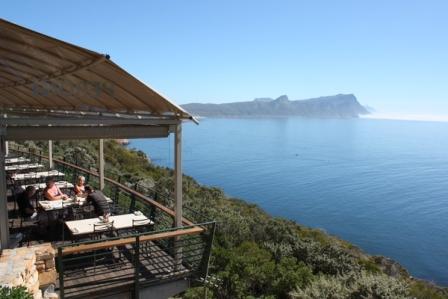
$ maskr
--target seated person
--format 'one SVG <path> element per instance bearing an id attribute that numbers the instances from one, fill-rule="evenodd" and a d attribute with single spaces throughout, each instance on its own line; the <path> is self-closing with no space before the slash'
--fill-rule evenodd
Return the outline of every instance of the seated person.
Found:
<path id="1" fill-rule="evenodd" d="M 93 207 L 94 207 L 95 213 L 98 217 L 101 216 L 105 216 L 110 215 L 110 211 L 109 204 L 106 198 L 102 192 L 94 190 L 91 186 L 87 185 L 85 187 L 85 191 L 87 195 L 86 200 L 87 203 L 92 203 Z"/>
<path id="2" fill-rule="evenodd" d="M 74 191 L 76 195 L 76 196 L 80 197 L 84 197 L 86 196 L 85 187 L 85 177 L 83 176 L 78 176 L 76 183 L 74 187 Z"/>
<path id="3" fill-rule="evenodd" d="M 46 187 L 43 191 L 44 198 L 51 201 L 58 200 L 64 200 L 69 198 L 69 196 L 63 193 L 62 192 L 59 187 L 54 183 L 56 183 L 54 179 L 54 178 L 49 177 L 46 181 Z"/>
<path id="4" fill-rule="evenodd" d="M 29 218 L 33 219 L 37 217 L 37 213 L 32 204 L 31 205 L 31 200 L 33 196 L 34 196 L 36 192 L 36 188 L 33 186 L 28 186 L 24 191 L 19 194 L 17 198 L 17 202 L 21 216 L 25 218 Z"/>

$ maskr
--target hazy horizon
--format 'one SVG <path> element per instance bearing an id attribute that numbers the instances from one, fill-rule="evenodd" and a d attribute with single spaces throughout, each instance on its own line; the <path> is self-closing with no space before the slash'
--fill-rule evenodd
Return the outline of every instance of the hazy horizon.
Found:
<path id="1" fill-rule="evenodd" d="M 106 6 L 101 2 L 83 1 L 61 3 L 57 1 L 35 2 L 16 1 L 3 4 L 1 18 L 63 40 L 103 53 L 110 54 L 112 59 L 134 75 L 179 104 L 202 101 L 216 103 L 249 100 L 259 97 L 275 97 L 285 93 L 292 99 L 304 99 L 343 93 L 356 95 L 360 103 L 374 108 L 379 113 L 385 115 L 424 115 L 429 119 L 448 119 L 447 84 L 448 54 L 448 20 L 445 16 L 448 6 L 448 2 L 435 0 L 422 2 L 396 1 L 361 2 L 348 0 L 335 2 L 319 1 L 307 2 L 285 1 L 272 2 L 256 1 L 227 1 L 223 3 L 200 1 L 191 2 L 173 1 L 169 3 L 139 1 L 131 3 L 109 2 Z"/>
<path id="2" fill-rule="evenodd" d="M 361 115 L 360 118 L 373 119 L 395 120 L 412 121 L 419 121 L 442 122 L 448 122 L 448 115 L 439 115 L 417 114 L 408 114 L 386 113 L 381 111 L 377 111 L 376 107 L 373 107 L 361 102 L 358 98 L 358 102 L 365 107 L 373 110 L 367 115 Z M 257 97 L 252 99 L 235 101 L 229 102 L 230 101 L 214 102 L 210 102 L 206 100 L 193 101 L 185 104 L 197 103 L 206 104 L 222 104 L 240 102 L 248 102 L 253 101 L 256 99 L 264 98 L 275 99 L 283 95 L 272 97 Z M 308 100 L 306 99 L 292 99 L 287 95 L 290 101 L 303 100 Z M 323 95 L 311 98 L 311 99 L 328 96 L 334 96 L 332 95 Z"/>

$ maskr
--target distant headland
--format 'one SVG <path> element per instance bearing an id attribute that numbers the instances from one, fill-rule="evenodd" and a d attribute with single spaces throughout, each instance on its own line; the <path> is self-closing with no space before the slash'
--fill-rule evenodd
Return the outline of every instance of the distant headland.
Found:
<path id="1" fill-rule="evenodd" d="M 268 98 L 257 98 L 252 101 L 225 103 L 221 104 L 201 103 L 190 103 L 181 106 L 195 116 L 206 117 L 252 117 L 275 116 L 297 116 L 313 118 L 357 118 L 361 115 L 370 114 L 369 110 L 358 102 L 357 98 L 352 94 L 340 94 L 336 95 L 300 100 L 289 100 L 288 96 L 282 95 L 276 99 Z"/>

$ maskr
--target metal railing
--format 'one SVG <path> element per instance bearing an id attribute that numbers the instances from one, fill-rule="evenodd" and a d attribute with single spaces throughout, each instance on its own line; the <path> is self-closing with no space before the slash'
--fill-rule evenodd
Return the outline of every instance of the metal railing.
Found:
<path id="1" fill-rule="evenodd" d="M 188 278 L 192 281 L 201 282 L 207 280 L 208 266 L 215 229 L 215 222 L 204 222 L 197 224 L 183 217 L 183 228 L 174 228 L 174 220 L 175 212 L 164 204 L 170 205 L 172 201 L 169 197 L 155 189 L 137 185 L 130 187 L 121 182 L 106 177 L 103 192 L 113 200 L 113 206 L 125 213 L 132 212 L 138 210 L 154 222 L 152 231 L 139 233 L 131 230 L 116 231 L 117 236 L 104 236 L 99 240 L 90 240 L 62 245 L 58 247 L 57 268 L 59 275 L 59 290 L 61 298 L 77 296 L 96 290 L 119 288 L 130 290 L 136 295 L 141 287 L 173 280 Z M 89 170 L 65 161 L 53 159 L 54 168 L 64 173 L 66 181 L 75 182 L 78 175 L 84 175 L 91 186 L 99 187 L 99 174 L 94 170 Z M 43 153 L 36 150 L 21 148 L 17 146 L 10 146 L 10 150 L 45 165 L 48 159 Z M 188 215 L 198 219 L 203 217 L 187 209 Z"/>
<path id="2" fill-rule="evenodd" d="M 136 296 L 140 288 L 169 281 L 187 278 L 196 281 L 200 281 L 207 276 L 208 266 L 215 225 L 214 221 L 186 227 L 169 229 L 162 231 L 142 233 L 93 241 L 80 242 L 76 244 L 64 245 L 58 248 L 57 268 L 59 275 L 59 289 L 61 298 L 75 296 L 81 297 L 90 293 L 94 290 L 113 289 L 132 290 Z M 176 240 L 167 245 L 166 240 Z M 175 254 L 181 249 L 181 257 Z"/>

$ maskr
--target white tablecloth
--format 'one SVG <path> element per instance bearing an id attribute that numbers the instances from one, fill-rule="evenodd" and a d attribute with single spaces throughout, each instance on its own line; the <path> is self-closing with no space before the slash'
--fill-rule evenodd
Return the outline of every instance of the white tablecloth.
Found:
<path id="1" fill-rule="evenodd" d="M 9 164 L 20 163 L 30 162 L 31 160 L 27 158 L 21 157 L 18 157 L 14 158 L 6 158 L 5 160 L 5 164 Z"/>
<path id="2" fill-rule="evenodd" d="M 32 172 L 15 174 L 11 176 L 11 178 L 17 181 L 18 180 L 33 179 L 51 177 L 61 177 L 65 175 L 65 174 L 56 170 L 49 170 L 51 171 Z"/>
<path id="3" fill-rule="evenodd" d="M 83 197 L 79 197 L 75 196 L 77 197 L 70 198 L 66 200 L 43 201 L 42 200 L 38 202 L 39 206 L 46 211 L 49 211 L 61 209 L 69 207 L 75 204 L 81 205 L 81 206 L 85 204 L 87 199 Z M 109 197 L 105 197 L 109 204 L 113 202 Z"/>
<path id="4" fill-rule="evenodd" d="M 34 169 L 44 167 L 44 165 L 36 163 L 31 163 L 33 164 L 23 164 L 11 165 L 5 166 L 5 170 L 8 171 L 15 171 L 29 169 Z"/>
<path id="5" fill-rule="evenodd" d="M 86 199 L 87 198 L 83 197 L 76 196 L 76 200 L 80 205 L 84 205 L 86 201 Z M 111 198 L 110 198 L 106 196 L 105 197 L 106 199 L 109 204 L 114 202 L 113 201 Z"/>
<path id="6" fill-rule="evenodd" d="M 73 188 L 75 186 L 71 183 L 66 181 L 59 181 L 55 183 L 57 187 L 58 186 L 61 189 L 69 188 Z M 47 186 L 46 185 L 45 183 L 40 183 L 40 184 L 22 185 L 21 186 L 22 189 L 26 189 L 26 187 L 30 186 L 34 186 L 35 188 L 39 190 L 39 189 L 43 189 Z"/>
<path id="7" fill-rule="evenodd" d="M 38 201 L 39 206 L 46 211 L 49 211 L 62 209 L 70 206 L 74 204 L 74 200 L 70 199 L 68 200 L 64 200 L 44 201 Z"/>
<path id="8" fill-rule="evenodd" d="M 108 221 L 113 222 L 113 229 L 124 229 L 133 227 L 133 220 L 142 220 L 143 224 L 139 222 L 139 225 L 146 225 L 153 224 L 153 222 L 143 215 L 127 214 L 123 214 L 125 215 L 110 216 Z M 68 221 L 65 223 L 68 228 L 72 233 L 73 235 L 77 235 L 88 234 L 94 233 L 94 224 L 100 224 L 104 223 L 98 218 L 91 218 L 89 219 L 78 220 L 72 221 Z"/>

